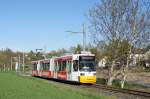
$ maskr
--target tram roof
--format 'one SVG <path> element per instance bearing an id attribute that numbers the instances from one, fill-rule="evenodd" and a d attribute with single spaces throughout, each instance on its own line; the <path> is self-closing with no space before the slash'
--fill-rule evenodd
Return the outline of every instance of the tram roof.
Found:
<path id="1" fill-rule="evenodd" d="M 32 61 L 32 63 L 37 63 L 39 61 L 48 61 L 52 59 L 57 60 L 63 61 L 64 60 L 70 60 L 75 58 L 73 57 L 84 56 L 96 56 L 94 54 L 88 53 L 83 53 L 79 54 L 73 54 L 67 55 L 56 57 L 49 58 L 40 60 Z"/>

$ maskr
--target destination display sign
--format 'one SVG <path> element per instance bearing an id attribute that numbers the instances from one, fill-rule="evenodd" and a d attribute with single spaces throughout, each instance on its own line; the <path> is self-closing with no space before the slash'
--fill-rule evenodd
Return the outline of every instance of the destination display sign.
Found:
<path id="1" fill-rule="evenodd" d="M 81 61 L 83 60 L 92 61 L 90 60 L 94 61 L 95 59 L 95 57 L 93 56 L 80 56 L 79 59 Z"/>

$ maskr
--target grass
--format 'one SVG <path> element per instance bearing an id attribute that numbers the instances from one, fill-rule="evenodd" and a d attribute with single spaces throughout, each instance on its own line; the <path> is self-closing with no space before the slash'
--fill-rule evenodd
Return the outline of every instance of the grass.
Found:
<path id="1" fill-rule="evenodd" d="M 0 72 L 0 99 L 108 99 L 108 97 L 103 96 L 95 95 L 88 93 L 76 91 L 66 88 L 59 86 L 57 86 L 53 84 L 48 83 L 44 80 L 31 77 L 24 77 L 17 75 L 14 73 L 8 73 Z"/>

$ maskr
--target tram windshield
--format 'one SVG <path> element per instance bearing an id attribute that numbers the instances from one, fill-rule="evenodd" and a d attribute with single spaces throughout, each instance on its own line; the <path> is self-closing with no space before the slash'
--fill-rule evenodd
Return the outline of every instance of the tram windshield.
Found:
<path id="1" fill-rule="evenodd" d="M 80 56 L 79 59 L 79 71 L 96 71 L 95 57 L 93 56 Z"/>

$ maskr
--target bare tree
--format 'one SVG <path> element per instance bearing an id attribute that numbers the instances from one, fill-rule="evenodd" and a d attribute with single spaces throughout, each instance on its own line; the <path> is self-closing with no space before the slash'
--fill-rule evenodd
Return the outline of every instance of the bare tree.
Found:
<path id="1" fill-rule="evenodd" d="M 119 75 L 123 76 L 122 77 L 121 85 L 122 89 L 124 87 L 124 83 L 126 79 L 128 71 L 128 68 L 131 61 L 131 57 L 129 56 L 133 53 L 133 49 L 138 48 L 143 48 L 149 44 L 150 42 L 150 8 L 149 10 L 150 5 L 150 1 L 148 0 L 100 0 L 100 2 L 93 7 L 89 12 L 89 19 L 91 24 L 92 36 L 94 41 L 98 42 L 102 40 L 103 40 L 108 44 L 109 48 L 110 54 L 107 54 L 109 63 L 111 64 L 109 74 L 108 85 L 112 85 L 112 81 Z M 121 65 L 121 66 L 120 70 L 115 71 L 114 67 L 118 61 L 121 63 L 122 58 L 124 60 L 123 64 L 120 64 Z M 128 43 L 127 46 L 122 46 L 122 45 L 125 40 Z M 128 50 L 123 50 L 126 49 Z"/>

